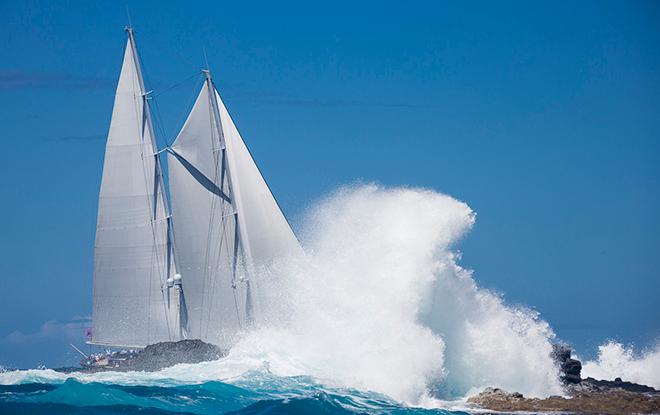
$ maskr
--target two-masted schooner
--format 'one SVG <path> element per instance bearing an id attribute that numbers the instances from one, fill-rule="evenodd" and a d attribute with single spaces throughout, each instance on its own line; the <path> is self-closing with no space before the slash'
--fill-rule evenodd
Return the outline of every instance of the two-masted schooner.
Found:
<path id="1" fill-rule="evenodd" d="M 92 333 L 89 344 L 111 347 L 139 349 L 151 344 L 186 339 L 197 339 L 228 349 L 239 332 L 254 320 L 257 271 L 283 255 L 300 248 L 296 238 L 250 154 L 215 87 L 209 70 L 202 71 L 204 83 L 189 115 L 173 144 L 161 150 L 157 148 L 150 106 L 152 94 L 145 88 L 133 30 L 126 28 L 128 37 L 117 87 L 106 147 L 99 201 L 94 264 Z M 167 161 L 169 171 L 166 179 L 161 165 Z"/>

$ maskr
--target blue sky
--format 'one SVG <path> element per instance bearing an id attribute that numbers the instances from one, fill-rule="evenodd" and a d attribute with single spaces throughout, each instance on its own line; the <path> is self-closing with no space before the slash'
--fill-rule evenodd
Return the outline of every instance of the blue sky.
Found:
<path id="1" fill-rule="evenodd" d="M 390 2 L 266 3 L 214 2 L 172 3 L 160 2 L 128 2 L 148 81 L 157 94 L 161 144 L 173 138 L 196 90 L 194 75 L 203 65 L 204 47 L 222 95 L 285 212 L 295 222 L 309 204 L 337 186 L 357 180 L 434 188 L 467 202 L 478 214 L 477 226 L 461 244 L 462 264 L 473 269 L 480 284 L 503 293 L 508 302 L 535 307 L 561 337 L 589 356 L 604 339 L 612 338 L 644 347 L 660 337 L 660 67 L 660 3 L 650 1 L 538 2 Z M 66 342 L 77 339 L 91 310 L 91 280 L 97 197 L 104 145 L 125 38 L 126 12 L 122 2 L 0 2 L 3 40 L 0 44 L 0 217 L 4 218 L 0 239 L 0 364 L 19 366 L 62 363 L 73 360 Z"/>

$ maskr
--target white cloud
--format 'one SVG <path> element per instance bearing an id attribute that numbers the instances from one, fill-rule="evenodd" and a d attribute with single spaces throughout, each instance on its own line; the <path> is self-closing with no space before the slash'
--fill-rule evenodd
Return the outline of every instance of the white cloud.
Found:
<path id="1" fill-rule="evenodd" d="M 59 322 L 55 320 L 50 320 L 43 323 L 38 331 L 26 333 L 19 330 L 14 331 L 0 339 L 0 343 L 9 344 L 27 344 L 40 343 L 47 340 L 56 339 L 65 339 L 68 341 L 78 341 L 85 337 L 85 329 L 91 325 L 91 317 L 87 316 L 74 316 L 69 322 Z"/>

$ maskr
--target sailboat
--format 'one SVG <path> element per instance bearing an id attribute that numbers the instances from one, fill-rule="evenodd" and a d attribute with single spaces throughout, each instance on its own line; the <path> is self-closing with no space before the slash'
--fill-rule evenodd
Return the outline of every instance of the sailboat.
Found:
<path id="1" fill-rule="evenodd" d="M 127 40 L 107 139 L 99 199 L 94 261 L 92 330 L 89 344 L 113 348 L 140 349 L 156 343 L 195 339 L 215 345 L 224 350 L 229 349 L 240 334 L 258 318 L 258 288 L 260 271 L 283 256 L 300 249 L 297 239 L 248 150 L 218 92 L 208 69 L 202 71 L 203 85 L 183 126 L 172 145 L 159 150 L 156 144 L 151 108 L 153 92 L 146 90 L 133 30 L 127 27 Z M 169 173 L 165 178 L 163 163 L 168 163 Z"/>

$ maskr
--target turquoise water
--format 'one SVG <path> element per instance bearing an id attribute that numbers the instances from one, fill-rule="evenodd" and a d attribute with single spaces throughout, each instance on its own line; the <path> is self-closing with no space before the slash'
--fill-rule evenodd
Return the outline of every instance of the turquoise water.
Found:
<path id="1" fill-rule="evenodd" d="M 231 382 L 214 381 L 194 384 L 179 384 L 168 386 L 118 384 L 102 382 L 86 382 L 71 378 L 34 382 L 0 385 L 0 414 L 8 414 L 173 414 L 355 414 L 462 414 L 440 409 L 412 408 L 379 394 L 362 392 L 352 389 L 328 388 L 304 376 L 283 378 L 256 372 Z"/>

